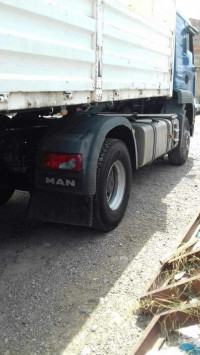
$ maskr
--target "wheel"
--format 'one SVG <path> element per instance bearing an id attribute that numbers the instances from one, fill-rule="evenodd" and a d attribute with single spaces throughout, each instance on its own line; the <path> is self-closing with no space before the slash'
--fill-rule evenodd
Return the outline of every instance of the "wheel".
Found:
<path id="1" fill-rule="evenodd" d="M 183 130 L 182 135 L 177 148 L 168 153 L 169 162 L 174 165 L 183 165 L 186 161 L 188 157 L 190 145 L 190 128 L 188 120 L 188 119 L 185 115 L 183 123 Z"/>
<path id="2" fill-rule="evenodd" d="M 126 210 L 129 198 L 131 185 L 131 178 L 132 174 L 129 153 L 125 144 L 121 140 L 108 138 L 104 142 L 99 156 L 97 169 L 96 182 L 96 195 L 94 196 L 93 213 L 93 228 L 104 231 L 109 231 L 115 228 L 121 220 Z"/>
<path id="3" fill-rule="evenodd" d="M 12 196 L 14 192 L 14 190 L 8 189 L 6 189 L 0 188 L 0 206 L 4 205 Z"/>

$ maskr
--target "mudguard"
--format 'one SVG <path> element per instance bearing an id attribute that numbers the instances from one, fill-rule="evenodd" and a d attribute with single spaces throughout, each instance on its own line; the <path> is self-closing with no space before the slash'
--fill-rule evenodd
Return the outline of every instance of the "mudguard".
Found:
<path id="1" fill-rule="evenodd" d="M 178 100 L 178 105 L 185 105 L 186 110 L 187 114 L 187 117 L 189 121 L 190 127 L 190 135 L 193 136 L 194 130 L 194 124 L 195 112 L 194 101 L 194 97 L 192 92 L 187 90 L 175 89 L 177 90 L 174 90 L 177 96 Z"/>
<path id="2" fill-rule="evenodd" d="M 173 113 L 177 114 L 177 118 L 179 119 L 180 137 L 181 137 L 183 129 L 183 119 L 186 113 L 190 126 L 190 135 L 193 136 L 194 130 L 194 123 L 195 113 L 194 100 L 193 93 L 187 90 L 175 89 L 174 91 L 173 98 L 165 102 L 165 104 L 162 111 L 164 113 Z"/>
<path id="3" fill-rule="evenodd" d="M 173 91 L 176 92 L 178 97 L 178 104 L 186 104 L 190 103 L 194 108 L 194 97 L 192 92 L 188 90 L 176 89 Z"/>
<path id="4" fill-rule="evenodd" d="M 96 172 L 98 159 L 104 140 L 111 130 L 117 127 L 126 127 L 129 137 L 129 149 L 131 160 L 137 169 L 137 150 L 135 136 L 131 124 L 128 119 L 122 116 L 108 115 L 104 114 L 98 115 L 92 115 L 82 114 L 78 117 L 66 117 L 52 124 L 48 131 L 43 138 L 40 144 L 36 160 L 35 179 L 35 188 L 71 193 L 87 195 L 94 195 L 96 191 Z M 52 153 L 64 153 L 81 154 L 83 161 L 83 168 L 81 172 L 70 172 L 66 170 L 59 170 L 53 171 L 49 169 L 44 169 L 43 160 L 43 156 L 45 152 Z M 61 181 L 73 181 L 73 185 L 69 183 L 64 186 L 61 184 L 56 184 L 57 179 L 61 179 Z M 118 139 L 120 139 L 118 134 Z"/>

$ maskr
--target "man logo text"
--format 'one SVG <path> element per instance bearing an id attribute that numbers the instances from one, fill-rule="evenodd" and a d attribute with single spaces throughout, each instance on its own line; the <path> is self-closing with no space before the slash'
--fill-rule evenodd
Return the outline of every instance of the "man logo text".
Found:
<path id="1" fill-rule="evenodd" d="M 60 179 L 46 177 L 46 181 L 45 179 L 46 184 L 58 185 L 70 187 L 75 187 L 75 180 L 64 179 L 58 178 Z"/>

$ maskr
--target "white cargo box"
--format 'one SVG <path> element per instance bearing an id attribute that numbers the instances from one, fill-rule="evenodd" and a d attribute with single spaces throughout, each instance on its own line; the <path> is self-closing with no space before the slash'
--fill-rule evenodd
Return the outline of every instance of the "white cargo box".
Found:
<path id="1" fill-rule="evenodd" d="M 25 109 L 106 101 L 158 96 L 172 96 L 172 75 L 174 51 L 175 0 L 167 0 L 168 10 L 163 12 L 164 0 L 152 0 L 141 1 L 139 5 L 129 9 L 126 5 L 132 1 L 125 0 L 123 6 L 119 1 L 105 0 L 0 0 L 0 111 Z M 162 12 L 158 15 L 159 5 Z"/>

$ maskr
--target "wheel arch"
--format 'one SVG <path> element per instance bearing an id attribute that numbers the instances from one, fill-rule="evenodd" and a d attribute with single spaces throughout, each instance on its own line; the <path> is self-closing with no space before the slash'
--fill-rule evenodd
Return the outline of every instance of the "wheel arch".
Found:
<path id="1" fill-rule="evenodd" d="M 100 115 L 96 117 L 96 123 L 93 128 L 94 134 L 93 140 L 90 146 L 90 151 L 88 157 L 87 165 L 85 175 L 85 191 L 88 190 L 87 187 L 89 185 L 90 193 L 95 194 L 96 190 L 96 176 L 94 173 L 97 169 L 97 165 L 100 152 L 105 139 L 108 138 L 114 138 L 122 140 L 126 145 L 130 155 L 131 163 L 133 170 L 138 168 L 138 162 L 137 147 L 135 135 L 134 131 L 128 119 L 122 116 L 116 116 L 114 115 L 110 116 L 106 116 Z"/>
<path id="2" fill-rule="evenodd" d="M 185 90 L 178 89 L 174 90 L 174 94 L 173 96 L 177 101 L 177 105 L 184 105 L 185 111 L 186 111 L 186 115 L 188 119 L 190 127 L 190 134 L 192 137 L 194 130 L 194 123 L 195 113 L 194 100 L 194 96 L 192 92 L 188 90 Z"/>
<path id="3" fill-rule="evenodd" d="M 123 126 L 118 126 L 109 131 L 105 138 L 112 138 L 119 139 L 123 141 L 127 147 L 130 156 L 132 168 L 133 171 L 137 169 L 138 168 L 137 153 L 137 148 L 136 141 L 137 140 L 133 139 L 133 135 L 131 131 L 127 127 Z"/>

